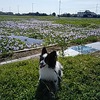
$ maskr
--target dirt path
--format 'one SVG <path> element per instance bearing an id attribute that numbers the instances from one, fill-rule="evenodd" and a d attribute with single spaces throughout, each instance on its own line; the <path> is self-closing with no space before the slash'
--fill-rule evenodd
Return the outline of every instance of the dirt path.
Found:
<path id="1" fill-rule="evenodd" d="M 8 57 L 10 56 L 0 59 L 0 64 L 4 64 L 17 61 L 30 59 L 31 58 L 38 57 L 40 55 L 42 48 L 43 47 L 39 48 L 36 48 L 24 50 L 22 50 L 14 52 L 15 53 L 11 56 L 13 57 Z M 54 46 L 50 46 L 46 47 L 48 52 L 50 52 L 54 50 L 59 51 L 57 50 L 61 50 L 59 49 L 61 48 L 56 45 L 52 45 Z"/>

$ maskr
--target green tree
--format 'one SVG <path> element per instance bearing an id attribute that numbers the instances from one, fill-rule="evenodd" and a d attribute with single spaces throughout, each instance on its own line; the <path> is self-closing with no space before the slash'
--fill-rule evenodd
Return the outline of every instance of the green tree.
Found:
<path id="1" fill-rule="evenodd" d="M 53 11 L 52 16 L 56 16 L 56 13 L 54 12 Z"/>

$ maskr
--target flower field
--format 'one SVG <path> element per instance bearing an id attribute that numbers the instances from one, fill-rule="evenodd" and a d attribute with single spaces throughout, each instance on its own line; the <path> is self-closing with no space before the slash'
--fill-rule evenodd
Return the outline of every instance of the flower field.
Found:
<path id="1" fill-rule="evenodd" d="M 92 19 L 70 18 L 60 18 L 60 19 L 56 17 L 48 17 L 50 16 L 45 17 L 41 17 L 23 16 L 0 16 L 0 44 L 2 47 L 0 48 L 0 52 L 2 53 L 6 51 L 11 51 L 18 50 L 22 49 L 35 47 L 43 45 L 56 44 L 54 43 L 60 42 L 60 37 L 62 38 L 64 37 L 66 41 L 67 42 L 72 41 L 70 42 L 76 43 L 82 41 L 81 43 L 86 39 L 88 40 L 89 37 L 91 37 L 91 41 L 87 41 L 90 42 L 94 42 L 100 40 L 100 19 Z M 21 41 L 21 40 L 16 40 L 17 43 L 14 44 L 13 41 L 15 41 L 15 38 L 11 40 L 11 39 L 7 37 L 12 35 L 19 36 L 25 36 L 31 38 L 43 40 L 43 43 L 41 44 L 34 44 L 34 43 L 30 45 L 31 44 L 26 44 L 22 42 Z M 13 43 L 11 44 L 10 42 L 10 44 L 7 42 L 10 41 Z M 19 44 L 19 46 L 16 47 L 16 44 Z M 9 41 L 5 41 L 6 39 Z M 9 46 L 9 48 L 8 49 L 8 44 Z M 27 41 L 27 39 L 24 40 Z M 95 36 L 95 40 L 94 38 Z M 18 42 L 20 41 L 20 43 Z M 4 47 L 5 45 L 5 49 Z"/>

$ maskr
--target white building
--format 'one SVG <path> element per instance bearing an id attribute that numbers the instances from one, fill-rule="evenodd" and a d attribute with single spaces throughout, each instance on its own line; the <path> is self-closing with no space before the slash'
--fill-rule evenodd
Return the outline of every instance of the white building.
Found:
<path id="1" fill-rule="evenodd" d="M 92 17 L 96 15 L 97 15 L 97 14 L 88 10 L 84 11 L 86 12 L 78 12 L 77 15 L 79 17 Z"/>

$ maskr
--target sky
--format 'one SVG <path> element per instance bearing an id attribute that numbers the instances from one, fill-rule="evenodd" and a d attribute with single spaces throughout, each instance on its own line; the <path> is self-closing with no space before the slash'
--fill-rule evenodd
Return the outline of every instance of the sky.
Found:
<path id="1" fill-rule="evenodd" d="M 82 12 L 86 11 L 84 10 L 89 10 L 98 14 L 100 14 L 100 0 L 61 0 L 61 2 L 62 3 L 59 3 L 60 0 L 0 0 L 0 11 L 8 12 L 19 13 L 37 12 L 41 13 L 45 13 L 50 14 L 54 12 L 57 14 L 59 14 L 59 7 L 60 9 L 60 14 L 67 13 L 76 14 L 76 13 L 81 11 Z M 60 4 L 60 6 L 58 5 Z"/>

